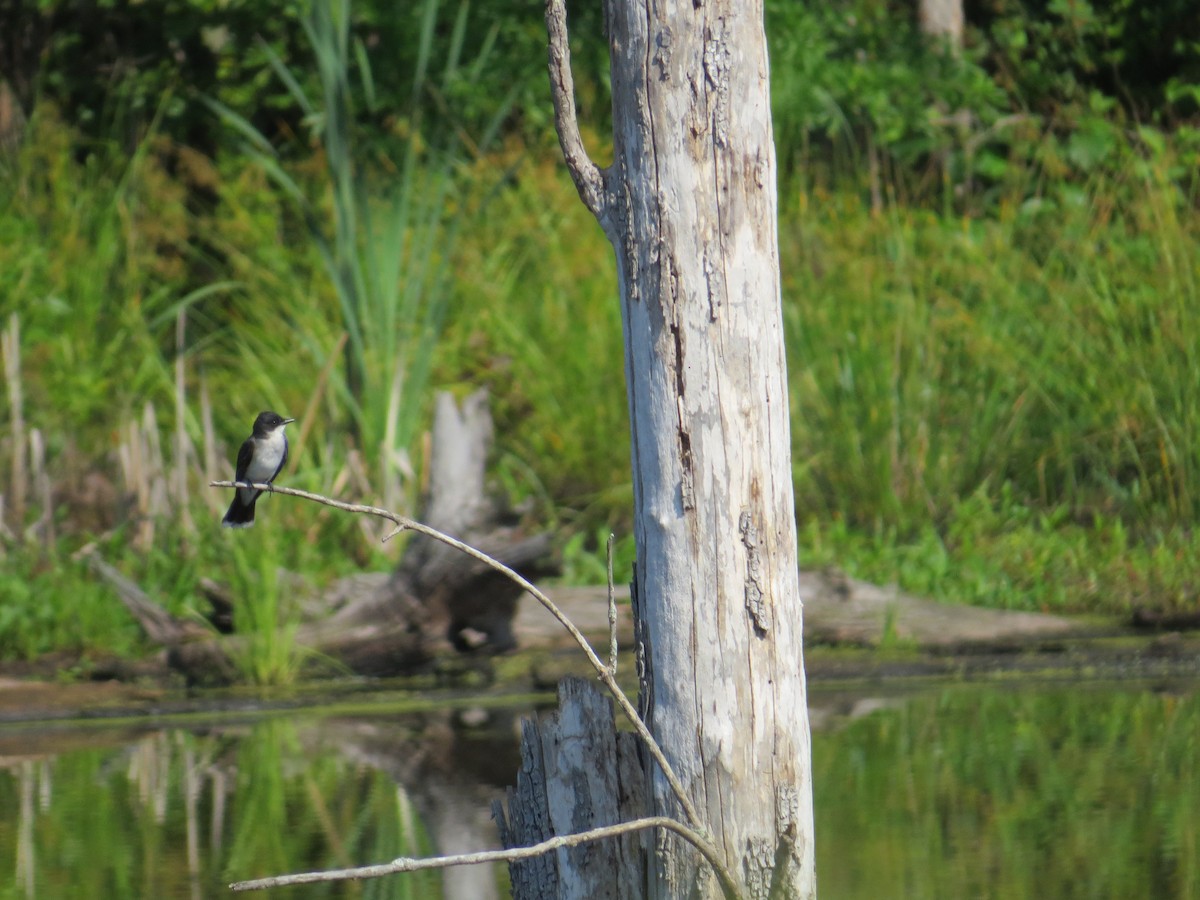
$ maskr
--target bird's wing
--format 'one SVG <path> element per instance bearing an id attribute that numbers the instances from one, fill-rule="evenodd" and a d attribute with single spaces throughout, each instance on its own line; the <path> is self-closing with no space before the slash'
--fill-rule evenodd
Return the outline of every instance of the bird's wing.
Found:
<path id="1" fill-rule="evenodd" d="M 254 442 L 253 438 L 248 438 L 241 446 L 239 450 L 237 459 L 235 481 L 242 481 L 246 480 L 245 476 L 253 458 L 254 452 Z"/>

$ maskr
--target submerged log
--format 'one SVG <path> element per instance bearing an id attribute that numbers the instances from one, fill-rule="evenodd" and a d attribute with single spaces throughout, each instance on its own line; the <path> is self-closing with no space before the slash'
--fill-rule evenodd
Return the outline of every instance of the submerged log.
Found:
<path id="1" fill-rule="evenodd" d="M 298 626 L 290 639 L 300 651 L 300 663 L 306 675 L 346 672 L 373 677 L 412 673 L 453 650 L 482 654 L 500 652 L 514 647 L 512 622 L 521 590 L 486 566 L 425 535 L 414 535 L 397 569 L 387 577 L 353 576 L 335 583 L 312 605 L 328 613 Z M 484 473 L 493 432 L 486 390 L 467 397 L 460 408 L 446 392 L 437 396 L 432 443 L 430 486 L 422 521 L 479 549 L 530 579 L 553 572 L 550 535 L 527 535 L 486 492 Z M 237 600 L 217 585 L 205 584 L 204 592 L 214 604 L 216 631 L 225 631 L 232 616 L 234 634 L 215 633 L 193 620 L 174 617 L 115 569 L 93 555 L 91 566 L 112 587 L 151 640 L 165 648 L 169 664 L 194 684 L 227 684 L 237 680 L 237 660 L 250 651 L 249 638 L 236 634 Z"/>

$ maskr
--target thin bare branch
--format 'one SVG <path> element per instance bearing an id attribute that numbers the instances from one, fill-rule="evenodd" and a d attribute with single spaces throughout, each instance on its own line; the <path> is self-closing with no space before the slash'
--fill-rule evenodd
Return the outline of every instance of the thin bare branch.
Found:
<path id="1" fill-rule="evenodd" d="M 529 593 L 559 621 L 584 653 L 587 659 L 645 744 L 648 751 L 658 764 L 689 822 L 694 828 L 704 831 L 706 826 L 659 745 L 610 670 L 598 656 L 585 637 L 556 604 L 530 582 L 514 570 L 469 545 L 431 527 L 383 508 L 343 502 L 306 491 L 263 483 L 212 481 L 209 486 L 221 488 L 251 488 L 312 501 L 349 512 L 375 516 L 392 522 L 397 526 L 383 538 L 385 542 L 406 529 L 424 535 L 456 549 L 499 572 Z"/>
<path id="2" fill-rule="evenodd" d="M 617 635 L 617 610 L 615 598 L 613 567 L 613 551 L 615 536 L 610 532 L 607 541 L 606 551 L 607 569 L 607 590 L 609 625 L 609 672 L 615 676 L 617 669 L 618 646 Z"/>
<path id="3" fill-rule="evenodd" d="M 584 146 L 579 126 L 575 101 L 566 18 L 565 0 L 547 0 L 545 16 L 549 40 L 548 48 L 550 81 L 556 128 L 567 167 L 583 203 L 606 229 L 610 211 L 606 193 L 604 172 L 590 159 Z"/>
<path id="4" fill-rule="evenodd" d="M 428 858 L 413 858 L 401 857 L 385 864 L 319 872 L 301 873 L 231 883 L 230 889 L 238 892 L 302 884 L 364 879 L 414 871 L 501 862 L 514 862 L 539 856 L 556 850 L 652 828 L 661 828 L 675 833 L 693 845 L 716 869 L 727 897 L 737 897 L 737 886 L 723 866 L 714 846 L 694 830 L 669 817 L 649 817 L 564 836 L 557 836 L 531 846 Z"/>

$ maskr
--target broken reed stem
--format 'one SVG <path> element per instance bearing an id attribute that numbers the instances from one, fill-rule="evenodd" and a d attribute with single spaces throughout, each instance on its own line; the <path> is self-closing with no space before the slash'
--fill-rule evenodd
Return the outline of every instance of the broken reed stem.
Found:
<path id="1" fill-rule="evenodd" d="M 396 527 L 382 539 L 386 541 L 406 530 L 425 535 L 460 551 L 504 575 L 539 601 L 567 631 L 584 653 L 593 668 L 625 714 L 659 766 L 692 827 L 701 832 L 705 831 L 704 823 L 662 750 L 633 704 L 618 684 L 613 673 L 597 655 L 585 637 L 568 617 L 540 590 L 514 570 L 469 545 L 424 524 L 382 508 L 339 501 L 306 491 L 263 483 L 212 481 L 209 486 L 221 488 L 251 488 L 304 499 L 349 512 L 379 517 L 393 522 Z M 724 879 L 729 874 L 720 868 L 717 873 Z"/>
<path id="2" fill-rule="evenodd" d="M 693 845 L 717 870 L 727 894 L 734 886 L 722 864 L 715 847 L 692 829 L 673 819 L 659 816 L 639 819 L 564 836 L 557 836 L 527 847 L 493 850 L 431 858 L 398 858 L 389 863 L 345 869 L 277 876 L 233 883 L 229 886 L 232 891 L 247 891 L 300 884 L 364 879 L 406 872 L 499 862 L 517 862 L 560 849 L 652 828 L 660 828 L 673 832 Z"/>
<path id="3" fill-rule="evenodd" d="M 26 497 L 25 451 L 27 445 L 23 412 L 23 398 L 20 361 L 20 325 L 17 313 L 10 315 L 9 326 L 0 336 L 0 344 L 8 393 L 12 452 L 10 489 L 11 495 L 12 530 L 19 535 L 23 534 Z"/>
<path id="4" fill-rule="evenodd" d="M 181 512 L 181 522 L 185 531 L 190 532 L 194 530 L 194 525 L 189 508 L 187 463 L 190 446 L 185 424 L 187 411 L 185 378 L 186 374 L 185 357 L 186 335 L 186 307 L 182 307 L 177 314 L 176 322 L 175 393 L 175 433 L 174 464 L 171 475 L 176 506 Z"/>
<path id="5" fill-rule="evenodd" d="M 40 429 L 32 428 L 29 437 L 29 451 L 32 470 L 32 482 L 37 493 L 41 508 L 37 527 L 43 547 L 51 548 L 57 543 L 54 527 L 54 507 L 52 501 L 52 485 L 46 466 L 46 447 Z M 18 448 L 19 452 L 24 452 L 24 448 Z"/>

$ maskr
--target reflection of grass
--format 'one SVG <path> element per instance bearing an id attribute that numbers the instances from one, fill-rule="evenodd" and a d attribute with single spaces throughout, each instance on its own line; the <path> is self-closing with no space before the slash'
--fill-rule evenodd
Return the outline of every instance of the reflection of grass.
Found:
<path id="1" fill-rule="evenodd" d="M 433 849 L 422 821 L 404 801 L 403 789 L 380 771 L 350 764 L 335 753 L 306 754 L 293 719 L 273 718 L 249 727 L 200 736 L 180 731 L 157 733 L 126 747 L 127 737 L 104 731 L 92 733 L 96 744 L 111 738 L 114 746 L 70 752 L 51 760 L 0 769 L 0 882 L 12 886 L 31 873 L 37 897 L 220 897 L 229 881 L 270 874 L 386 861 L 402 854 L 432 855 Z M 366 883 L 360 887 L 363 896 L 409 898 L 442 896 L 439 874 L 423 872 Z M 289 889 L 296 899 L 341 895 L 326 885 Z"/>
<path id="2" fill-rule="evenodd" d="M 1132 690 L 1005 690 L 969 688 L 913 698 L 897 709 L 875 713 L 837 732 L 814 735 L 814 772 L 818 865 L 826 894 L 842 898 L 897 896 L 897 884 L 909 897 L 1193 897 L 1200 894 L 1200 769 L 1196 764 L 1195 735 L 1200 727 L 1200 696 L 1179 697 Z"/>
<path id="3" fill-rule="evenodd" d="M 101 749 L 68 753 L 40 770 L 32 763 L 16 774 L 0 769 L 0 877 L 9 885 L 20 883 L 14 875 L 19 816 L 36 829 L 36 845 L 25 850 L 40 896 L 149 897 L 189 896 L 189 851 L 195 849 L 200 896 L 218 896 L 229 881 L 274 874 L 384 862 L 401 855 L 429 856 L 435 852 L 425 827 L 402 788 L 378 770 L 349 764 L 334 751 L 310 756 L 301 745 L 295 720 L 275 718 L 260 722 L 236 738 L 227 733 L 201 737 L 182 732 L 161 732 L 139 741 L 124 751 Z M 441 878 L 438 872 L 419 872 L 363 883 L 363 896 L 385 898 L 441 897 Z M 330 897 L 328 885 L 290 889 L 294 897 Z M 41 805 L 22 807 L 22 795 L 43 796 Z"/>
<path id="4" fill-rule="evenodd" d="M 223 868 L 223 878 L 231 881 L 274 873 L 323 868 L 339 868 L 389 860 L 401 855 L 433 855 L 432 845 L 403 788 L 371 770 L 351 772 L 340 758 L 330 753 L 311 759 L 300 756 L 295 722 L 274 719 L 257 724 L 248 740 L 242 742 L 238 756 L 238 802 L 234 812 L 232 848 Z M 364 896 L 405 898 L 440 896 L 441 876 L 435 872 L 420 872 L 364 883 Z M 315 847 L 326 848 L 314 856 Z"/>

